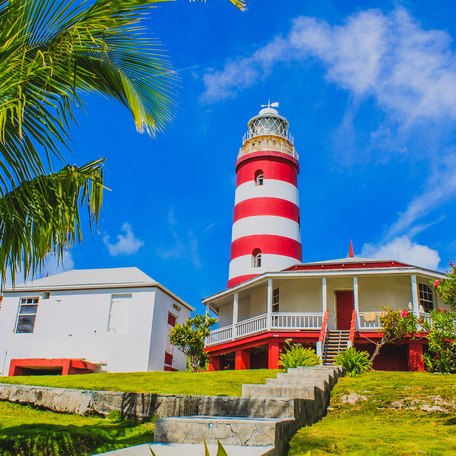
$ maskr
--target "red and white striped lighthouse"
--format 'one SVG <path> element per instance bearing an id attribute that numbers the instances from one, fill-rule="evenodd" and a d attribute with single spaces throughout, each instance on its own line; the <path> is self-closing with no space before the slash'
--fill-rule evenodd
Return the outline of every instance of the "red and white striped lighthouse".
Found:
<path id="1" fill-rule="evenodd" d="M 237 181 L 236 188 L 228 288 L 267 271 L 278 271 L 301 262 L 302 254 L 300 235 L 299 197 L 297 186 L 297 176 L 299 172 L 298 155 L 293 144 L 293 139 L 288 130 L 289 122 L 274 109 L 279 103 L 272 103 L 263 109 L 248 122 L 248 130 L 243 139 L 236 164 Z"/>

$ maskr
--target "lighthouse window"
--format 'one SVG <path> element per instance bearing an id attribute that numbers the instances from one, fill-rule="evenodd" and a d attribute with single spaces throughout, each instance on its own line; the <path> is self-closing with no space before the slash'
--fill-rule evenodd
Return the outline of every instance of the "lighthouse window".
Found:
<path id="1" fill-rule="evenodd" d="M 252 266 L 253 268 L 257 268 L 261 267 L 261 260 L 262 262 L 261 254 L 261 250 L 259 249 L 255 249 L 252 253 Z"/>
<path id="2" fill-rule="evenodd" d="M 257 170 L 255 173 L 255 185 L 260 186 L 264 185 L 263 184 L 264 178 L 264 174 L 262 170 Z"/>

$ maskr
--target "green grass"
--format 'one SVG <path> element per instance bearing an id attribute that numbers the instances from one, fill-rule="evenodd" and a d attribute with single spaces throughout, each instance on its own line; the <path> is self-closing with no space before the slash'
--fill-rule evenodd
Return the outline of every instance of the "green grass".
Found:
<path id="1" fill-rule="evenodd" d="M 153 441 L 153 432 L 154 426 L 152 422 L 138 424 L 106 418 L 94 417 L 88 417 L 38 410 L 31 407 L 5 402 L 0 402 L 0 456 L 85 456 Z"/>
<path id="2" fill-rule="evenodd" d="M 225 371 L 193 373 L 185 372 L 166 372 L 132 373 L 125 374 L 113 373 L 59 376 L 0 377 L 0 383 L 11 383 L 44 386 L 51 387 L 99 390 L 164 394 L 235 396 L 241 396 L 241 385 L 245 383 L 265 383 L 266 378 L 275 377 L 278 371 L 265 369 L 261 370 Z"/>
<path id="3" fill-rule="evenodd" d="M 302 428 L 293 438 L 290 445 L 290 456 L 304 455 L 310 450 L 311 456 L 334 455 L 366 455 L 381 456 L 399 455 L 403 456 L 428 455 L 456 455 L 456 376 L 424 373 L 400 372 L 371 372 L 355 378 L 341 378 L 332 393 L 331 406 L 326 417 L 311 427 Z M 426 412 L 420 410 L 423 405 L 435 405 L 437 395 L 450 404 L 450 413 Z M 355 404 L 342 404 L 341 397 L 353 392 L 366 397 L 368 401 L 360 401 Z M 398 401 L 402 403 L 402 409 L 395 408 L 390 404 Z"/>

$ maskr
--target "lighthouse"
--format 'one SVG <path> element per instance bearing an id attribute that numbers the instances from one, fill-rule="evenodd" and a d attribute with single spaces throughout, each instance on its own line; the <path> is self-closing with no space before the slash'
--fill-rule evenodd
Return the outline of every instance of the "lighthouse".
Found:
<path id="1" fill-rule="evenodd" d="M 302 256 L 300 231 L 299 195 L 297 185 L 297 178 L 299 171 L 298 155 L 295 149 L 287 120 L 277 112 L 278 103 L 269 104 L 248 122 L 248 130 L 243 138 L 236 163 L 236 187 L 228 286 L 231 287 L 265 272 L 279 271 L 301 262 Z"/>

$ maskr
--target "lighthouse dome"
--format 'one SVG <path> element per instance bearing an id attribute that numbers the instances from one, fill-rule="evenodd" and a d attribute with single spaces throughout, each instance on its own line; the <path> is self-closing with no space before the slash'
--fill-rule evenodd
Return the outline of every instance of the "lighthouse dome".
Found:
<path id="1" fill-rule="evenodd" d="M 243 139 L 244 142 L 252 137 L 267 135 L 278 136 L 286 139 L 292 143 L 293 140 L 288 130 L 289 124 L 287 120 L 279 114 L 277 110 L 269 106 L 260 110 L 258 114 L 249 120 L 248 125 L 248 130 Z"/>

